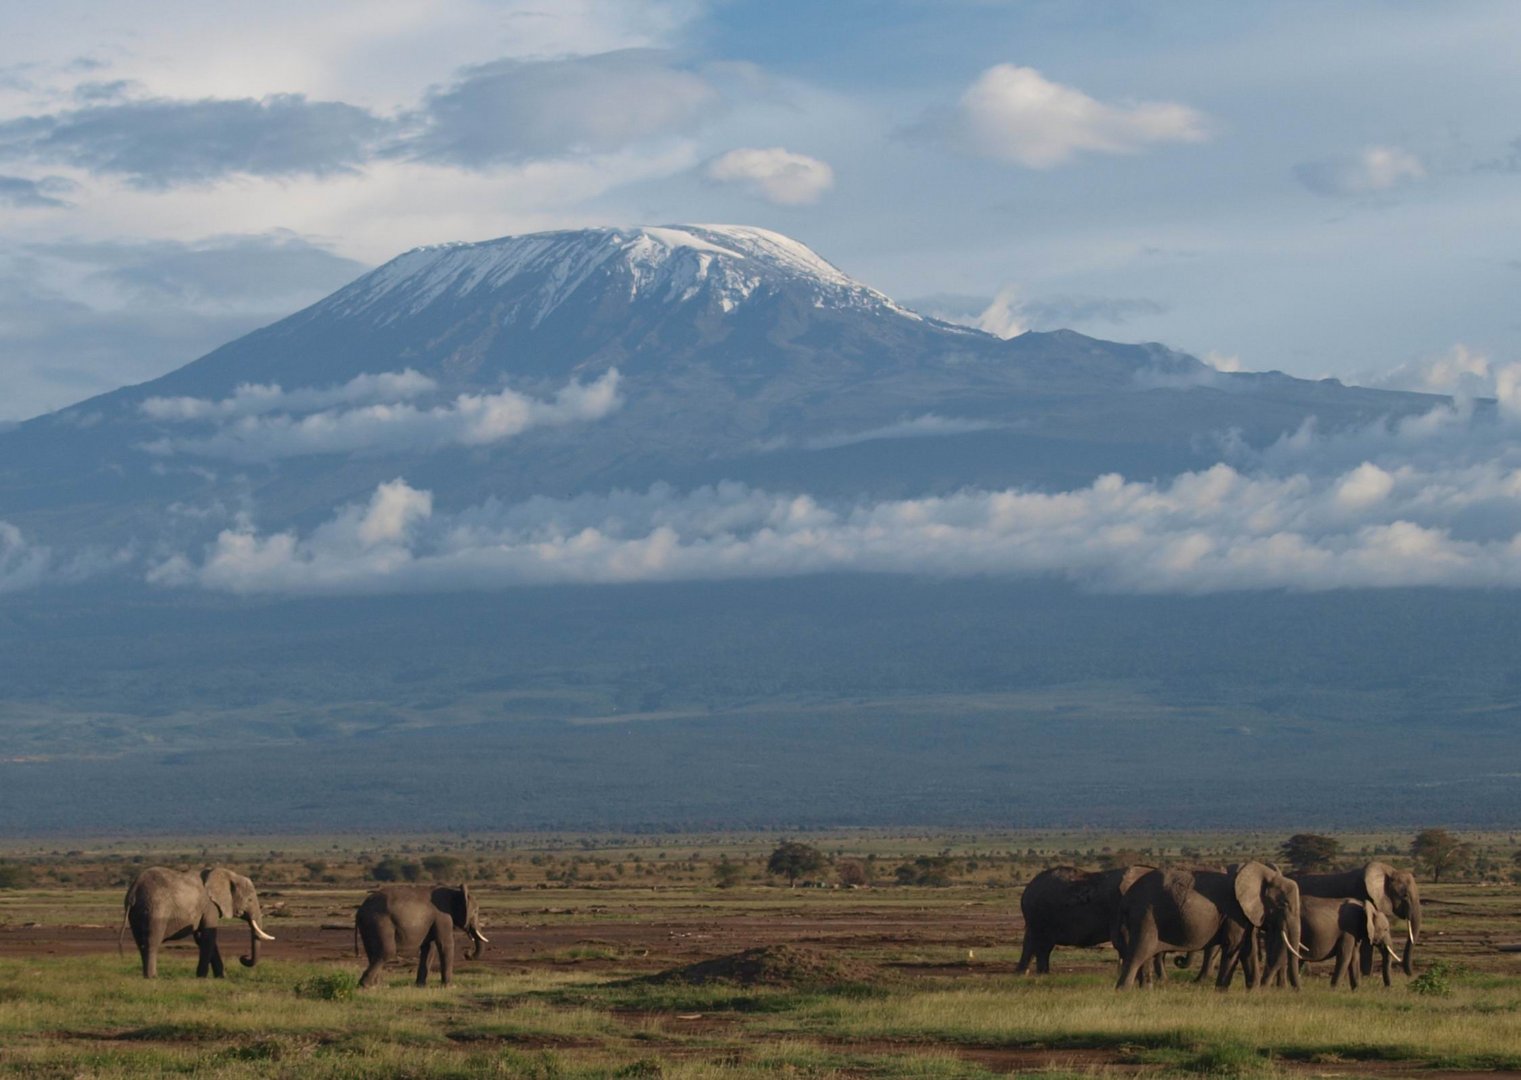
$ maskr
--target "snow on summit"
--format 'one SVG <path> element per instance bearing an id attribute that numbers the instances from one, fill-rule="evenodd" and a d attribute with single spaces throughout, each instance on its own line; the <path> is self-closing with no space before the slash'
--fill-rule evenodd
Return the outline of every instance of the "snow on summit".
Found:
<path id="1" fill-rule="evenodd" d="M 887 308 L 901 315 L 911 315 L 884 295 L 852 279 L 802 243 L 764 228 L 730 225 L 673 225 L 654 227 L 608 228 L 546 232 L 476 242 L 433 245 L 409 251 L 361 278 L 319 305 L 334 314 L 377 313 L 384 322 L 417 312 L 446 297 L 463 297 L 483 291 L 509 293 L 515 301 L 514 317 L 535 326 L 591 280 L 598 277 L 600 289 L 623 289 L 629 299 L 678 304 L 708 293 L 724 311 L 732 311 L 760 288 L 788 286 L 810 289 L 817 303 Z"/>

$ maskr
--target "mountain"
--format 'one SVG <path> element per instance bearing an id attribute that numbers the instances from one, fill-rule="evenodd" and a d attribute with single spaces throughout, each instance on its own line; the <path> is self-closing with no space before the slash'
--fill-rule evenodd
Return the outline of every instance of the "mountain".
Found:
<path id="1" fill-rule="evenodd" d="M 672 226 L 556 232 L 409 251 L 312 306 L 156 379 L 0 431 L 0 833 L 184 830 L 190 805 L 200 829 L 284 830 L 968 823 L 1116 826 L 1499 823 L 1521 808 L 1514 777 L 1498 766 L 1521 750 L 1521 672 L 1508 649 L 1521 627 L 1507 584 L 1518 529 L 1504 408 L 1263 373 L 1224 373 L 1160 344 L 1118 344 L 1063 330 L 1004 339 L 911 312 L 785 236 L 745 226 Z"/>
<path id="2" fill-rule="evenodd" d="M 1064 331 L 1025 334 L 1010 340 L 922 317 L 846 276 L 800 243 L 765 230 L 727 225 L 569 231 L 423 248 L 402 255 L 318 303 L 151 382 L 114 391 L 0 434 L 0 514 L 43 541 L 151 544 L 172 518 L 176 543 L 204 539 L 172 508 L 209 510 L 238 501 L 257 505 L 260 523 L 272 528 L 313 521 L 399 475 L 429 490 L 440 508 L 668 483 L 684 489 L 725 480 L 836 496 L 901 497 L 977 487 L 1071 488 L 1110 471 L 1145 480 L 1212 465 L 1222 436 L 1259 447 L 1292 432 L 1313 415 L 1324 431 L 1428 409 L 1433 399 L 1265 374 L 1224 374 L 1161 345 L 1120 345 Z M 558 394 L 616 378 L 616 402 L 592 422 L 536 422 L 497 438 L 470 420 L 492 410 L 552 405 Z"/>

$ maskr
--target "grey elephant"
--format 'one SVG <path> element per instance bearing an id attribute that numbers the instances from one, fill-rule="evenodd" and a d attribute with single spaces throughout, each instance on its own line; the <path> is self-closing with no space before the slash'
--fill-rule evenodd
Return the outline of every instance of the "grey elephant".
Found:
<path id="1" fill-rule="evenodd" d="M 488 940 L 482 932 L 478 906 L 467 885 L 452 887 L 421 885 L 386 885 L 368 894 L 355 913 L 355 951 L 357 956 L 361 940 L 369 963 L 359 981 L 363 988 L 378 984 L 382 966 L 404 952 L 418 951 L 417 986 L 426 985 L 431 950 L 437 950 L 441 983 L 447 987 L 452 980 L 454 961 L 454 929 L 465 931 L 474 943 L 468 959 L 477 959 Z"/>
<path id="2" fill-rule="evenodd" d="M 1050 956 L 1055 946 L 1093 947 L 1111 941 L 1121 896 L 1132 884 L 1154 868 L 1145 865 L 1090 872 L 1067 866 L 1044 869 L 1030 881 L 1021 896 L 1020 904 L 1025 926 L 1023 944 L 1017 972 L 1025 975 L 1033 959 L 1038 974 L 1050 973 Z"/>
<path id="3" fill-rule="evenodd" d="M 1406 938 L 1400 963 L 1406 975 L 1413 975 L 1413 949 L 1420 934 L 1421 920 L 1421 905 L 1418 885 L 1412 872 L 1378 861 L 1372 861 L 1363 866 L 1326 874 L 1295 873 L 1291 875 L 1299 884 L 1302 895 L 1332 898 L 1369 900 L 1391 920 L 1397 918 L 1406 920 Z M 1371 946 L 1365 949 L 1371 959 Z"/>
<path id="4" fill-rule="evenodd" d="M 1300 952 L 1292 959 L 1284 940 L 1269 936 L 1266 940 L 1266 976 L 1277 980 L 1286 972 L 1290 982 L 1298 987 L 1299 961 L 1320 961 L 1335 957 L 1336 963 L 1330 984 L 1335 988 L 1345 974 L 1350 988 L 1356 990 L 1360 968 L 1363 975 L 1371 975 L 1371 948 L 1381 949 L 1383 954 L 1382 975 L 1385 986 L 1391 985 L 1390 962 L 1398 959 L 1394 952 L 1391 925 L 1387 916 L 1369 901 L 1301 896 L 1301 923 Z"/>
<path id="5" fill-rule="evenodd" d="M 1274 867 L 1254 861 L 1228 871 L 1152 870 L 1134 883 L 1121 899 L 1114 941 L 1122 956 L 1118 988 L 1134 987 L 1143 968 L 1162 952 L 1197 952 L 1214 943 L 1224 949 L 1217 986 L 1228 987 L 1238 964 L 1243 967 L 1248 988 L 1256 984 L 1256 940 L 1260 927 L 1282 934 L 1298 951 L 1300 899 L 1297 885 Z"/>
<path id="6" fill-rule="evenodd" d="M 124 901 L 124 921 L 117 940 L 120 948 L 121 934 L 129 926 L 140 954 L 144 978 L 156 978 L 158 953 L 163 942 L 192 936 L 199 949 L 196 977 L 224 977 L 224 970 L 217 934 L 223 920 L 242 918 L 249 924 L 250 952 L 239 960 L 248 968 L 258 962 L 260 942 L 275 939 L 261 928 L 262 914 L 256 890 L 249 878 L 220 867 L 194 872 L 184 872 L 157 866 L 142 870 L 129 885 Z"/>

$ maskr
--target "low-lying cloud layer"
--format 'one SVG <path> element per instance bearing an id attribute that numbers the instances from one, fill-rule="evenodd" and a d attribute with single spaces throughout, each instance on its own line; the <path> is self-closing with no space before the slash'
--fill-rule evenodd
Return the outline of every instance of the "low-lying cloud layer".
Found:
<path id="1" fill-rule="evenodd" d="M 435 389 L 432 380 L 413 371 L 358 377 L 339 387 L 285 391 L 278 386 L 240 386 L 231 398 L 215 400 L 182 397 L 147 399 L 140 408 L 153 419 L 170 422 L 213 421 L 219 425 L 211 434 L 157 439 L 142 448 L 155 455 L 188 454 L 254 464 L 316 454 L 399 452 L 496 443 L 534 428 L 601 419 L 619 407 L 619 372 L 612 368 L 592 383 L 573 382 L 545 401 L 509 389 L 493 394 L 460 394 L 447 403 L 424 409 L 407 400 Z"/>
<path id="2" fill-rule="evenodd" d="M 1321 590 L 1346 587 L 1521 585 L 1521 469 L 1482 464 L 1441 473 L 1366 464 L 1332 475 L 1250 476 L 1224 464 L 1162 483 L 1128 482 L 1118 475 L 1103 476 L 1088 487 L 1061 493 L 971 490 L 941 497 L 841 504 L 727 483 L 683 493 L 665 486 L 562 500 L 539 498 L 506 507 L 493 501 L 456 513 L 437 514 L 431 496 L 400 479 L 381 485 L 367 504 L 346 507 L 314 532 L 261 534 L 250 524 L 223 532 L 198 560 L 179 555 L 153 569 L 152 581 L 245 593 L 328 593 L 441 590 L 533 584 L 654 582 L 853 572 L 1061 577 L 1104 591 L 1201 593 L 1249 589 Z"/>
<path id="3" fill-rule="evenodd" d="M 230 398 L 212 400 L 185 396 L 148 398 L 139 405 L 140 412 L 152 419 L 166 421 L 189 421 L 253 416 L 273 412 L 312 412 L 342 405 L 386 404 L 409 400 L 437 390 L 436 381 L 411 369 L 402 372 L 359 375 L 343 385 L 324 388 L 302 388 L 286 391 L 274 384 L 241 384 Z"/>

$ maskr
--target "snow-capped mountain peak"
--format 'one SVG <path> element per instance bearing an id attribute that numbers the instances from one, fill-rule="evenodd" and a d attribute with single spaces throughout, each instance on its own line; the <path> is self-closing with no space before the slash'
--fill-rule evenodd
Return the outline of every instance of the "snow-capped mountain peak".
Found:
<path id="1" fill-rule="evenodd" d="M 537 233 L 473 243 L 455 243 L 416 248 L 369 273 L 321 304 L 327 314 L 350 316 L 379 315 L 384 323 L 416 313 L 440 301 L 500 294 L 511 300 L 514 321 L 537 326 L 595 278 L 597 293 L 625 292 L 628 299 L 680 304 L 705 295 L 724 312 L 732 311 L 765 287 L 805 289 L 819 305 L 880 308 L 917 319 L 884 295 L 850 278 L 802 243 L 764 228 L 730 225 L 673 225 L 654 227 L 604 228 Z"/>

